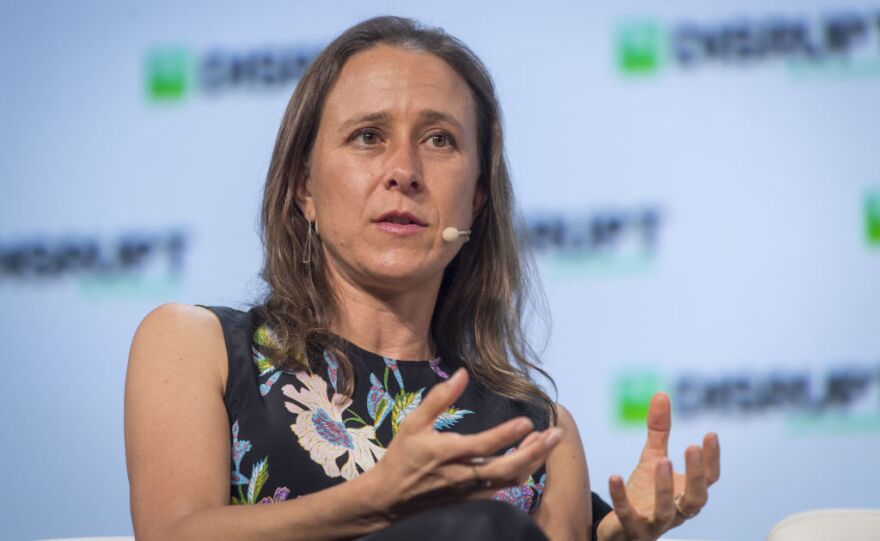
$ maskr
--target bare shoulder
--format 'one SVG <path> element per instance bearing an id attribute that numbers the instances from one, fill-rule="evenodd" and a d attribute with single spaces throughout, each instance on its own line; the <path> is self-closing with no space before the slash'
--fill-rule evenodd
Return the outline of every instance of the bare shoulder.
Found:
<path id="1" fill-rule="evenodd" d="M 207 309 L 192 305 L 170 303 L 154 308 L 141 322 L 133 338 L 129 359 L 129 373 L 148 372 L 156 376 L 181 377 L 197 373 L 223 390 L 227 376 L 226 349 L 221 325 L 216 316 Z"/>
<path id="2" fill-rule="evenodd" d="M 562 440 L 555 457 L 551 453 L 551 459 L 556 458 L 559 459 L 560 455 L 569 457 L 579 464 L 586 461 L 580 434 L 575 420 L 570 411 L 561 404 L 557 403 L 557 426 L 563 430 Z"/>
<path id="3" fill-rule="evenodd" d="M 132 515 L 136 537 L 146 537 L 194 510 L 227 504 L 229 493 L 229 427 L 223 396 L 226 360 L 226 347 L 220 322 L 212 312 L 200 307 L 167 303 L 150 312 L 143 320 L 135 333 L 129 357 L 125 391 L 125 428 L 126 458 L 130 483 Z"/>
<path id="4" fill-rule="evenodd" d="M 561 404 L 557 402 L 556 406 L 558 415 L 557 421 L 557 425 L 567 431 L 572 430 L 577 431 L 577 428 L 575 420 L 570 411 Z"/>
<path id="5" fill-rule="evenodd" d="M 563 429 L 563 438 L 575 442 L 579 445 L 581 445 L 579 432 L 575 418 L 568 409 L 561 404 L 557 403 L 556 405 L 557 411 L 557 426 Z"/>
<path id="6" fill-rule="evenodd" d="M 197 340 L 201 339 L 222 338 L 222 330 L 218 319 L 211 311 L 198 306 L 175 303 L 167 303 L 159 306 L 147 314 L 138 328 L 134 340 L 155 338 L 162 339 L 170 337 L 186 337 Z"/>

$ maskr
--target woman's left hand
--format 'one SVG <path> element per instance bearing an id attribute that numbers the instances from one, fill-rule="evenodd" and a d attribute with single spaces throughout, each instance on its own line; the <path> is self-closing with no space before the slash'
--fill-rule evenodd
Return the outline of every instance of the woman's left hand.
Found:
<path id="1" fill-rule="evenodd" d="M 702 447 L 695 445 L 688 447 L 685 453 L 685 474 L 674 472 L 668 456 L 668 442 L 671 425 L 671 413 L 669 397 L 664 393 L 658 393 L 652 398 L 648 414 L 648 436 L 638 464 L 625 484 L 620 476 L 612 476 L 609 480 L 609 488 L 614 510 L 604 517 L 598 528 L 597 536 L 600 541 L 623 540 L 633 541 L 654 540 L 669 530 L 696 516 L 708 500 L 708 487 L 718 480 L 720 473 L 720 448 L 717 435 L 712 432 L 704 436 Z"/>

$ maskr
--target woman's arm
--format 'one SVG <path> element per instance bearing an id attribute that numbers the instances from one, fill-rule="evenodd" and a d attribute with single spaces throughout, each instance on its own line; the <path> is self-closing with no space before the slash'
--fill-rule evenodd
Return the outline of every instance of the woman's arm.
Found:
<path id="1" fill-rule="evenodd" d="M 564 430 L 560 443 L 550 455 L 546 463 L 547 477 L 541 503 L 533 516 L 549 538 L 553 541 L 589 539 L 592 518 L 590 497 L 591 493 L 587 465 L 582 444 L 576 424 L 569 412 L 558 404 L 558 426 Z"/>
<path id="2" fill-rule="evenodd" d="M 125 436 L 133 523 L 136 536 L 141 541 L 163 540 L 226 539 L 232 540 L 319 539 L 361 535 L 388 525 L 381 509 L 375 508 L 369 495 L 376 493 L 371 476 L 364 475 L 344 484 L 290 501 L 266 505 L 230 506 L 229 501 L 231 446 L 227 413 L 223 401 L 227 372 L 226 349 L 220 322 L 208 310 L 184 305 L 163 305 L 148 315 L 137 330 L 131 349 L 126 380 L 125 405 Z"/>
<path id="3" fill-rule="evenodd" d="M 216 540 L 311 540 L 353 537 L 376 531 L 390 524 L 389 516 L 400 514 L 402 510 L 479 496 L 482 485 L 473 483 L 473 467 L 462 463 L 466 457 L 488 456 L 530 434 L 533 425 L 526 418 L 516 418 L 473 436 L 434 431 L 434 419 L 456 401 L 467 385 L 468 377 L 462 370 L 433 388 L 409 415 L 376 468 L 340 485 L 290 500 L 269 505 L 230 505 L 231 440 L 228 417 L 223 401 L 227 377 L 227 356 L 222 328 L 210 311 L 190 306 L 164 305 L 148 315 L 137 330 L 130 354 L 125 393 L 125 438 L 134 530 L 139 541 Z M 510 486 L 546 461 L 556 444 L 554 429 L 526 437 L 531 442 L 481 468 L 481 477 L 495 486 Z"/>

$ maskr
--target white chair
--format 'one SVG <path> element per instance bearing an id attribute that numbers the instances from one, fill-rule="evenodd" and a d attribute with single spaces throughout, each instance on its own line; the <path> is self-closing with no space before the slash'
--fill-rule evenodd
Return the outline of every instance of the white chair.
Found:
<path id="1" fill-rule="evenodd" d="M 873 541 L 880 540 L 880 509 L 825 509 L 805 512 L 792 515 L 782 520 L 773 527 L 766 539 L 770 541 Z"/>

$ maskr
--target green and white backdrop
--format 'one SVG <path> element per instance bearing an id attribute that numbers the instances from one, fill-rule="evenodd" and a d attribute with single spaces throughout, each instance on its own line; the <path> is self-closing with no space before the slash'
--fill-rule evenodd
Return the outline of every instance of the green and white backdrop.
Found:
<path id="1" fill-rule="evenodd" d="M 580 426 L 594 485 L 607 498 L 606 477 L 631 470 L 642 444 L 647 400 L 659 388 L 671 393 L 674 407 L 673 460 L 680 468 L 684 448 L 709 430 L 720 432 L 724 472 L 704 512 L 675 535 L 719 539 L 762 539 L 773 523 L 792 512 L 819 507 L 880 507 L 880 91 L 880 2 L 805 1 L 411 2 L 3 2 L 0 20 L 0 307 L 0 411 L 4 412 L 0 538 L 9 539 L 131 533 L 122 431 L 123 384 L 128 347 L 137 323 L 154 305 L 169 301 L 242 306 L 260 297 L 257 207 L 276 131 L 296 79 L 316 52 L 345 27 L 378 13 L 412 16 L 462 37 L 491 68 L 504 110 L 508 153 L 527 238 L 533 246 L 553 320 L 543 358 Z"/>

